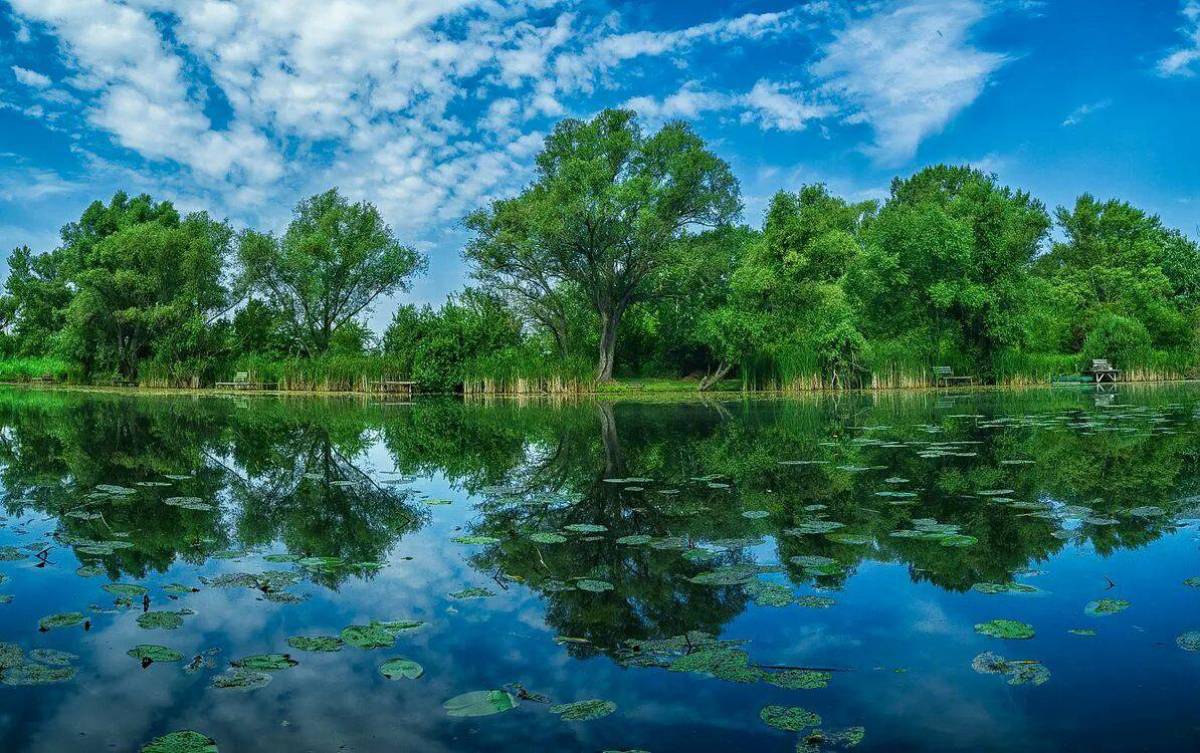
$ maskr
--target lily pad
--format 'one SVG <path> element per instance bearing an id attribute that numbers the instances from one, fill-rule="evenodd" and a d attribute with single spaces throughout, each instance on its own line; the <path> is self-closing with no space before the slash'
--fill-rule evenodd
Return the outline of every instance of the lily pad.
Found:
<path id="1" fill-rule="evenodd" d="M 605 717 L 615 712 L 618 707 L 614 702 L 596 699 L 554 705 L 550 707 L 549 711 L 560 716 L 564 721 L 588 721 Z"/>
<path id="2" fill-rule="evenodd" d="M 149 589 L 143 586 L 135 584 L 117 583 L 107 583 L 101 586 L 103 590 L 113 595 L 128 598 L 141 597 L 148 593 Z"/>
<path id="3" fill-rule="evenodd" d="M 808 670 L 791 669 L 771 673 L 764 675 L 763 680 L 772 685 L 787 689 L 817 689 L 827 687 L 833 675 L 827 672 Z"/>
<path id="4" fill-rule="evenodd" d="M 558 533 L 550 532 L 534 532 L 527 537 L 532 541 L 541 544 L 553 544 L 564 543 L 568 538 Z"/>
<path id="5" fill-rule="evenodd" d="M 576 587 L 582 590 L 592 592 L 601 592 L 613 590 L 614 586 L 610 583 L 606 581 L 594 579 L 588 579 L 584 578 L 575 582 Z"/>
<path id="6" fill-rule="evenodd" d="M 183 620 L 184 612 L 168 611 L 149 611 L 138 616 L 137 621 L 138 626 L 144 629 L 152 629 L 175 630 L 182 626 Z"/>
<path id="7" fill-rule="evenodd" d="M 563 527 L 564 530 L 580 533 L 599 533 L 606 532 L 608 529 L 605 525 L 582 523 L 570 524 Z"/>
<path id="8" fill-rule="evenodd" d="M 345 628 L 341 631 L 340 638 L 344 643 L 358 648 L 369 649 L 389 647 L 395 644 L 396 635 L 385 628 L 383 624 L 378 622 L 373 622 L 368 625 L 352 625 Z"/>
<path id="9" fill-rule="evenodd" d="M 1006 619 L 997 619 L 975 625 L 975 631 L 983 635 L 995 638 L 1020 640 L 1034 638 L 1035 632 L 1032 626 L 1018 621 Z"/>
<path id="10" fill-rule="evenodd" d="M 270 683 L 272 677 L 270 673 L 240 668 L 234 668 L 213 677 L 211 686 L 216 689 L 226 689 L 244 691 L 259 689 Z"/>
<path id="11" fill-rule="evenodd" d="M 302 636 L 295 636 L 287 639 L 287 644 L 291 647 L 300 651 L 315 652 L 335 652 L 340 651 L 343 645 L 343 641 L 339 637 L 325 636 L 318 636 L 314 637 Z"/>
<path id="12" fill-rule="evenodd" d="M 217 742 L 202 734 L 191 730 L 174 732 L 158 738 L 141 747 L 140 753 L 218 753 Z"/>
<path id="13" fill-rule="evenodd" d="M 38 625 L 40 631 L 46 631 L 54 629 L 70 627 L 81 624 L 86 618 L 81 612 L 68 612 L 50 615 L 40 619 Z"/>
<path id="14" fill-rule="evenodd" d="M 471 587 L 447 594 L 452 598 L 460 600 L 486 598 L 496 595 L 487 588 L 479 587 Z"/>
<path id="15" fill-rule="evenodd" d="M 162 662 L 167 663 L 180 661 L 184 658 L 182 654 L 174 650 L 164 646 L 151 644 L 141 644 L 126 652 L 131 657 L 140 660 L 145 665 L 154 662 Z"/>
<path id="16" fill-rule="evenodd" d="M 806 728 L 821 724 L 821 717 L 800 707 L 790 707 L 775 705 L 771 705 L 763 708 L 760 712 L 760 717 L 762 721 L 771 726 L 780 729 L 793 732 L 798 732 Z"/>
<path id="17" fill-rule="evenodd" d="M 1125 600 L 1105 598 L 1089 602 L 1085 607 L 1085 614 L 1092 616 L 1105 616 L 1115 614 L 1125 610 L 1130 606 L 1130 602 Z"/>
<path id="18" fill-rule="evenodd" d="M 465 693 L 454 697 L 444 702 L 443 707 L 449 717 L 474 717 L 487 716 L 511 710 L 518 705 L 517 699 L 508 692 L 501 690 L 484 690 Z"/>
<path id="19" fill-rule="evenodd" d="M 451 539 L 452 542 L 467 545 L 491 545 L 500 543 L 501 539 L 495 537 L 482 535 L 465 535 L 457 537 Z"/>
<path id="20" fill-rule="evenodd" d="M 246 670 L 271 672 L 289 669 L 295 666 L 299 663 L 286 654 L 261 654 L 248 656 L 230 663 L 233 667 Z"/>
<path id="21" fill-rule="evenodd" d="M 383 663 L 379 668 L 379 672 L 389 680 L 393 680 L 402 678 L 415 680 L 420 678 L 424 672 L 423 668 L 418 662 L 403 658 L 392 658 Z"/>

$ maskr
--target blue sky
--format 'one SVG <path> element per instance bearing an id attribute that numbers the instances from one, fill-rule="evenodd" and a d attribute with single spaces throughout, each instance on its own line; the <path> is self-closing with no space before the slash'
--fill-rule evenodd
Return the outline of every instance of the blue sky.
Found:
<path id="1" fill-rule="evenodd" d="M 412 291 L 416 300 L 436 302 L 464 282 L 459 221 L 467 211 L 526 184 L 541 137 L 562 116 L 588 116 L 605 106 L 633 106 L 649 128 L 674 117 L 688 121 L 731 163 L 742 184 L 748 224 L 758 225 L 770 194 L 817 180 L 852 198 L 883 197 L 891 177 L 940 161 L 971 163 L 1037 195 L 1052 208 L 1085 191 L 1128 199 L 1196 236 L 1200 210 L 1200 0 L 906 0 L 853 2 L 515 0 L 0 0 L 0 247 L 53 248 L 59 226 L 119 188 L 170 199 L 183 209 L 204 208 L 237 224 L 281 230 L 296 199 L 333 185 L 377 204 L 402 237 L 430 254 L 430 273 Z M 375 313 L 376 324 L 387 318 L 389 303 Z"/>

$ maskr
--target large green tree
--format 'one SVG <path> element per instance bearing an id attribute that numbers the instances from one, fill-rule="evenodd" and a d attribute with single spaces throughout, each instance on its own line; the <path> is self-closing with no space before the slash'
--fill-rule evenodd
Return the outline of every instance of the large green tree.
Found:
<path id="1" fill-rule="evenodd" d="M 563 286 L 576 285 L 598 315 L 599 337 L 598 380 L 611 380 L 618 329 L 625 312 L 648 293 L 648 279 L 661 265 L 669 248 L 689 227 L 725 225 L 740 213 L 739 186 L 727 164 L 707 149 L 702 139 L 682 123 L 671 123 L 647 137 L 629 110 L 605 110 L 589 121 L 570 119 L 558 123 L 538 156 L 535 182 L 515 198 L 500 201 L 470 215 L 465 222 L 474 235 L 463 252 L 482 285 L 520 303 L 548 324 L 561 308 Z"/>
<path id="2" fill-rule="evenodd" d="M 1029 269 L 1047 235 L 1051 222 L 1043 204 L 1027 193 L 1000 185 L 994 177 L 969 167 L 937 165 L 892 183 L 891 195 L 867 231 L 862 263 L 854 268 L 850 285 L 868 317 L 871 336 L 904 341 L 924 357 L 941 359 L 951 354 L 989 366 L 996 351 L 1021 345 L 1019 306 Z"/>
<path id="3" fill-rule="evenodd" d="M 301 201 L 296 207 L 293 218 L 282 238 L 252 232 L 245 234 L 238 250 L 245 287 L 264 299 L 280 316 L 296 350 L 307 355 L 325 354 L 338 330 L 366 313 L 379 297 L 407 290 L 413 277 L 425 270 L 426 259 L 412 247 L 401 243 L 374 206 L 366 201 L 351 203 L 335 188 Z"/>

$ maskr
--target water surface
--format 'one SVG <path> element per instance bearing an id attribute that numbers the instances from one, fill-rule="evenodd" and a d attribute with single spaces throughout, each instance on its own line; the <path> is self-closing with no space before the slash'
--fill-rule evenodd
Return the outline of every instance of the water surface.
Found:
<path id="1" fill-rule="evenodd" d="M 215 739 L 221 751 L 794 751 L 1176 751 L 1200 748 L 1200 628 L 1200 441 L 1200 387 L 1081 389 L 672 403 L 476 404 L 437 399 L 409 405 L 274 398 L 127 397 L 11 390 L 0 393 L 0 642 L 0 749 L 9 752 L 132 751 L 169 732 L 191 729 Z M 465 693 L 491 690 L 496 714 L 453 717 L 443 704 Z M 381 644 L 316 653 L 294 638 L 323 636 L 360 642 Z M 416 680 L 379 670 L 398 657 L 421 665 Z M 147 661 L 145 644 L 177 652 L 179 661 Z"/>

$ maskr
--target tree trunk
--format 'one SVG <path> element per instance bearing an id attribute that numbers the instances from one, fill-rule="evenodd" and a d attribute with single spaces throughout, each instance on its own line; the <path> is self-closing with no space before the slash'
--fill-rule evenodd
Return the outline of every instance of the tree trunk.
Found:
<path id="1" fill-rule="evenodd" d="M 733 367 L 733 362 L 720 361 L 716 371 L 703 377 L 699 385 L 699 391 L 705 391 L 724 378 Z"/>
<path id="2" fill-rule="evenodd" d="M 599 346 L 599 355 L 597 381 L 602 382 L 608 382 L 612 381 L 617 332 L 622 312 L 618 309 L 614 313 L 601 312 L 600 316 L 601 322 L 601 334 Z"/>

